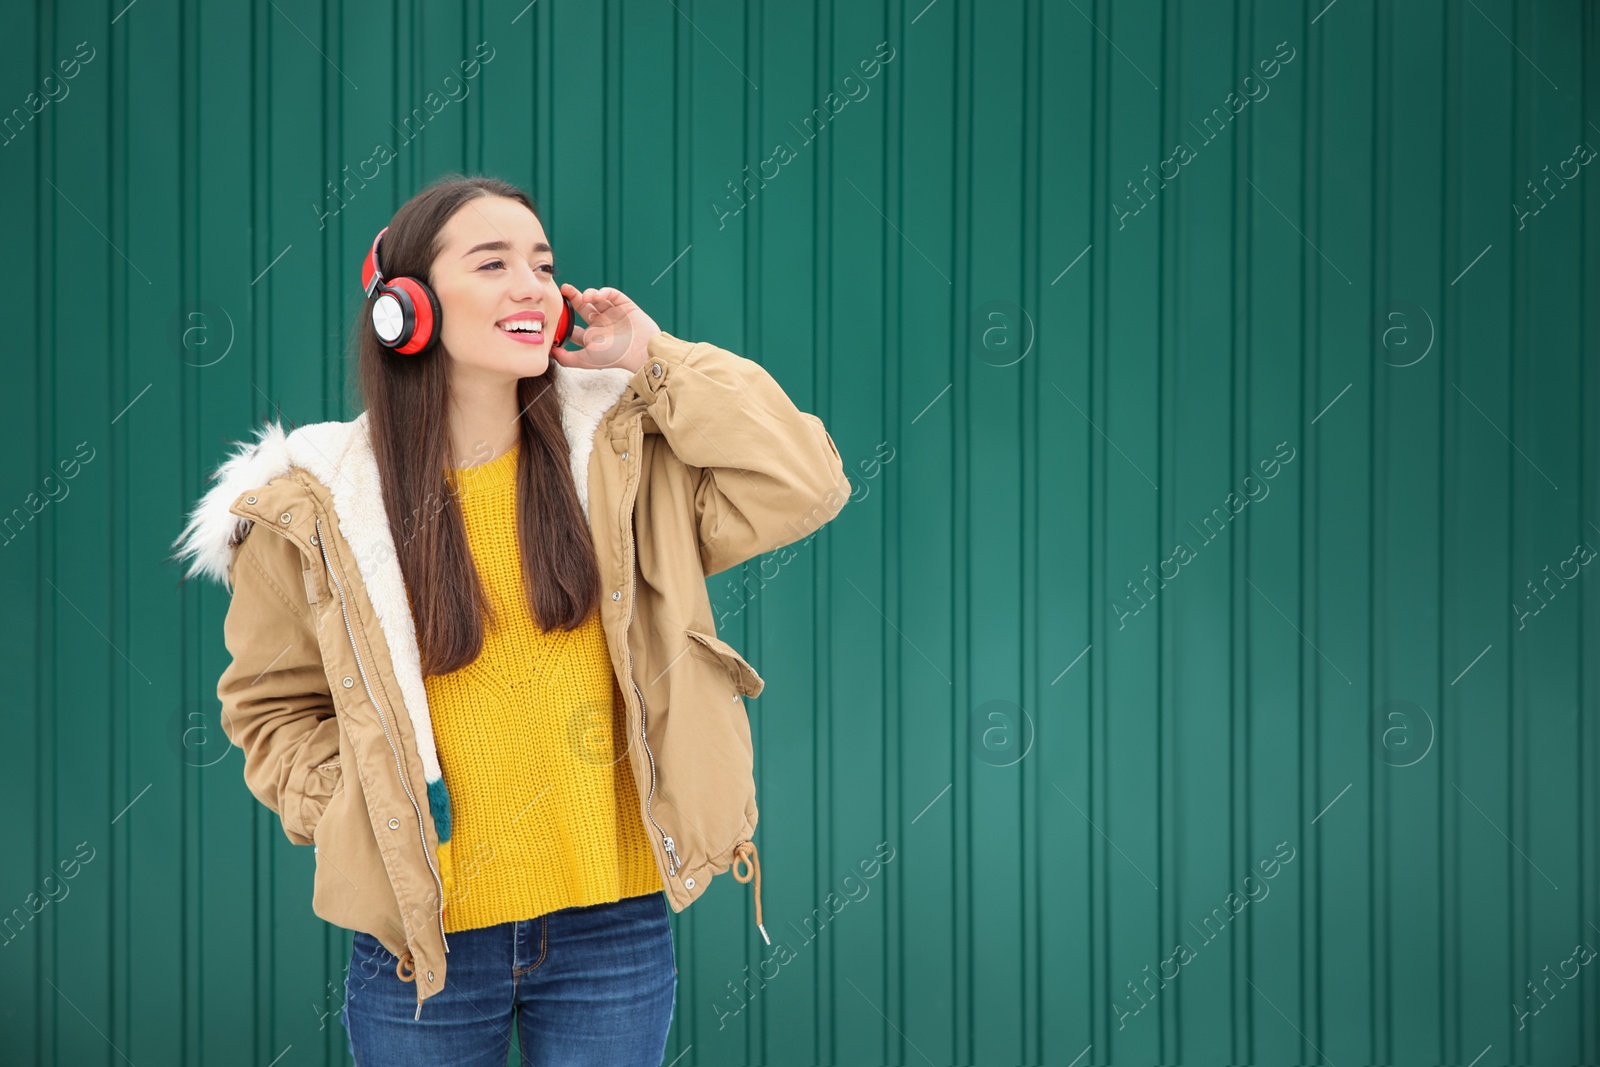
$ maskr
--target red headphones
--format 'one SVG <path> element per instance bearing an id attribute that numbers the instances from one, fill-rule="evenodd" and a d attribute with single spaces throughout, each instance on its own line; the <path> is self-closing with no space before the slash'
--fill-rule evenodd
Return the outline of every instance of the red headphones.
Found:
<path id="1" fill-rule="evenodd" d="M 409 277 L 385 278 L 379 265 L 379 246 L 387 229 L 387 225 L 376 237 L 362 265 L 362 287 L 368 299 L 375 298 L 371 308 L 371 320 L 377 336 L 382 344 L 402 355 L 416 354 L 429 347 L 439 334 L 442 314 L 437 298 L 426 284 Z M 551 348 L 561 346 L 571 334 L 575 317 L 571 306 L 563 294 L 561 312 L 551 340 Z"/>

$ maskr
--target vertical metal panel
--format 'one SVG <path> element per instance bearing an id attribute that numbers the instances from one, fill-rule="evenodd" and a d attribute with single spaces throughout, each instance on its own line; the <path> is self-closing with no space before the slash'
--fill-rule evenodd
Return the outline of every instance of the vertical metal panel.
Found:
<path id="1" fill-rule="evenodd" d="M 845 569 L 849 559 L 881 560 L 883 600 L 876 603 L 900 632 L 881 630 L 882 689 L 868 682 L 849 691 L 864 711 L 881 691 L 890 732 L 884 737 L 898 789 L 887 810 L 897 818 L 883 830 L 897 856 L 884 874 L 886 896 L 897 898 L 903 1012 L 887 1058 L 955 1062 L 970 1027 L 971 979 L 968 841 L 961 834 L 969 789 L 963 747 L 968 742 L 956 686 L 968 684 L 958 665 L 960 601 L 966 591 L 959 558 L 968 534 L 963 521 L 967 484 L 960 471 L 967 365 L 961 357 L 966 312 L 954 281 L 955 264 L 970 241 L 969 172 L 960 153 L 970 147 L 971 13 L 960 5 L 891 7 L 884 35 L 896 52 L 880 77 L 894 106 L 890 114 L 899 175 L 893 224 L 908 235 L 885 242 L 886 275 L 893 284 L 886 318 L 894 331 L 885 357 L 898 372 L 881 427 L 835 435 L 853 481 L 859 481 L 854 465 L 880 440 L 889 441 L 896 457 L 863 500 L 846 506 L 862 519 L 883 523 L 886 549 L 875 555 L 836 553 L 841 571 L 861 585 L 862 564 Z M 852 616 L 862 611 L 862 593 L 845 586 L 834 598 Z M 874 718 L 853 713 L 847 720 L 853 737 L 871 736 Z M 910 225 L 910 220 L 938 220 L 935 225 Z M 842 515 L 832 536 L 843 536 Z M 1015 867 L 1001 881 L 1012 883 Z"/>
<path id="2" fill-rule="evenodd" d="M 681 994 L 666 1059 L 680 1063 L 1591 1062 L 1600 1057 L 1595 969 L 1563 970 L 1576 945 L 1599 946 L 1593 579 L 1574 549 L 1600 547 L 1594 478 L 1600 188 L 1573 146 L 1600 147 L 1600 20 L 1592 3 L 942 0 L 876 5 L 687 3 L 399 5 L 391 15 L 308 0 L 203 7 L 119 2 L 93 9 L 11 11 L 0 72 L 0 166 L 14 396 L 0 496 L 8 730 L 0 796 L 29 815 L 0 874 L 0 1045 L 9 1064 L 346 1062 L 340 1006 L 349 937 L 310 912 L 311 863 L 244 788 L 214 716 L 225 592 L 174 584 L 166 547 L 225 446 L 266 415 L 302 423 L 357 413 L 346 352 L 359 259 L 400 201 L 446 170 L 493 172 L 530 190 L 574 285 L 618 284 L 668 329 L 755 357 L 834 434 L 856 492 L 836 524 L 708 582 L 721 629 L 769 679 L 753 717 L 768 948 L 754 931 L 748 889 L 728 879 L 675 919 Z M 96 54 L 37 115 L 24 102 L 83 40 Z M 462 77 L 480 41 L 495 55 Z"/>

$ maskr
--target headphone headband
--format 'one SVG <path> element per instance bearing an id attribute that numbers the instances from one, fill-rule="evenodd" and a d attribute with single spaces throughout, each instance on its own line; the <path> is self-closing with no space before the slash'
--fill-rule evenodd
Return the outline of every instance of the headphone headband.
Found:
<path id="1" fill-rule="evenodd" d="M 362 273 L 362 284 L 366 297 L 371 298 L 378 285 L 384 279 L 379 266 L 378 251 L 381 241 L 388 228 L 386 225 L 377 235 L 363 264 Z"/>

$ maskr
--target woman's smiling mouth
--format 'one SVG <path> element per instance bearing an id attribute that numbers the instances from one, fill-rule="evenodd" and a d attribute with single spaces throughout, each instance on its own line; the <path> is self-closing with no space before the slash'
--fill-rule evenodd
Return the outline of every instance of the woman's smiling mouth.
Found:
<path id="1" fill-rule="evenodd" d="M 534 311 L 520 312 L 501 320 L 497 324 L 497 328 L 519 343 L 534 345 L 542 343 L 544 339 L 544 316 L 542 312 Z"/>

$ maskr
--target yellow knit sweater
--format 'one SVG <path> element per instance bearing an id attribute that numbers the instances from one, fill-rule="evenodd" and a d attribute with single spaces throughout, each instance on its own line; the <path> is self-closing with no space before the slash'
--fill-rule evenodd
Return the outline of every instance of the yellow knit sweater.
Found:
<path id="1" fill-rule="evenodd" d="M 456 672 L 424 678 L 442 775 L 451 801 L 451 837 L 440 851 L 445 887 L 444 928 L 452 932 L 526 919 L 569 906 L 598 904 L 664 889 L 646 834 L 627 753 L 628 730 L 598 611 L 575 631 L 543 631 L 529 611 L 520 568 L 515 516 L 518 446 L 492 461 L 451 471 L 461 501 L 470 548 L 498 625 L 487 626 L 482 652 L 474 662 Z"/>

